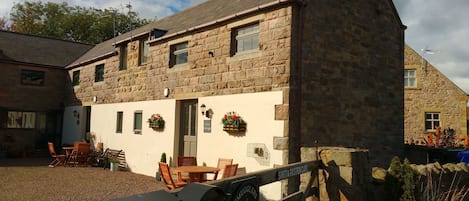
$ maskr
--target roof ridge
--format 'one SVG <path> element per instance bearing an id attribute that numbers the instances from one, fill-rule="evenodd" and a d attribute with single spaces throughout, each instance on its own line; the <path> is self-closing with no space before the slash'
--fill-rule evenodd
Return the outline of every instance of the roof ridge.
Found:
<path id="1" fill-rule="evenodd" d="M 5 32 L 5 33 L 21 35 L 30 37 L 39 38 L 47 39 L 52 40 L 60 41 L 70 43 L 80 44 L 90 46 L 95 46 L 91 44 L 87 44 L 85 43 L 79 42 L 63 39 L 56 38 L 45 36 L 36 35 L 32 34 L 18 32 L 6 30 L 0 30 L 0 32 Z"/>

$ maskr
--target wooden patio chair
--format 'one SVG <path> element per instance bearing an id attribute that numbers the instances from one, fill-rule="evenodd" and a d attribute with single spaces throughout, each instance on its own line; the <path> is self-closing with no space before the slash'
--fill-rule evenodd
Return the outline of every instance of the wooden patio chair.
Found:
<path id="1" fill-rule="evenodd" d="M 221 158 L 218 159 L 217 168 L 221 169 L 219 171 L 214 173 L 213 181 L 214 180 L 216 180 L 218 175 L 223 175 L 224 169 L 226 165 L 231 165 L 233 161 L 233 159 Z"/>
<path id="2" fill-rule="evenodd" d="M 226 165 L 224 171 L 222 175 L 222 179 L 230 177 L 236 176 L 238 167 L 238 164 L 229 164 L 231 165 Z"/>
<path id="3" fill-rule="evenodd" d="M 167 188 L 170 190 L 182 187 L 186 185 L 187 185 L 187 183 L 183 181 L 174 181 L 171 175 L 170 169 L 167 163 L 159 162 L 159 170 L 161 174 L 161 176 Z"/>
<path id="4" fill-rule="evenodd" d="M 196 158 L 195 156 L 178 156 L 178 162 L 177 160 L 178 167 L 181 166 L 193 166 L 197 165 Z M 181 172 L 178 172 L 178 181 L 182 181 L 186 182 L 191 180 L 190 179 L 188 175 L 184 175 L 184 177 Z"/>
<path id="5" fill-rule="evenodd" d="M 58 165 L 64 165 L 65 159 L 66 159 L 66 155 L 64 154 L 58 154 L 55 152 L 55 148 L 53 143 L 52 142 L 48 142 L 48 147 L 50 154 L 54 159 L 49 165 L 49 167 L 54 167 Z"/>
<path id="6" fill-rule="evenodd" d="M 90 144 L 84 143 L 75 143 L 74 145 L 74 149 L 71 154 L 69 161 L 69 164 L 73 164 L 74 166 L 81 165 L 87 166 L 89 161 L 90 151 Z M 77 147 L 75 150 L 75 146 Z"/>

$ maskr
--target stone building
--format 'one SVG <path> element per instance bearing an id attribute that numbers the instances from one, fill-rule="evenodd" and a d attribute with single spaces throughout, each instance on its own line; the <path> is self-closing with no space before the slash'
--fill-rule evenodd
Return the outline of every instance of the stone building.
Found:
<path id="1" fill-rule="evenodd" d="M 414 50 L 406 45 L 405 50 L 404 85 L 404 114 L 405 124 L 404 122 L 405 143 L 410 144 L 412 143 L 424 145 L 428 133 L 435 133 L 435 126 L 440 126 L 442 131 L 449 128 L 454 129 L 458 136 L 463 136 L 467 135 L 467 102 L 469 98 L 465 92 L 451 81 L 435 67 L 426 60 Z"/>
<path id="2" fill-rule="evenodd" d="M 178 155 L 196 155 L 199 164 L 215 165 L 219 157 L 231 158 L 242 167 L 240 171 L 254 171 L 301 160 L 317 146 L 359 147 L 369 149 L 371 165 L 387 166 L 392 156 L 401 154 L 403 145 L 403 87 L 402 78 L 404 28 L 391 1 L 336 1 L 210 0 L 97 45 L 80 58 L 66 67 L 69 75 L 68 87 L 71 91 L 65 101 L 63 140 L 68 143 L 89 136 L 94 143 L 101 142 L 107 147 L 125 150 L 127 162 L 131 171 L 154 176 L 160 154 L 165 152 L 172 163 Z M 221 119 L 231 111 L 239 115 L 247 122 L 246 131 L 233 133 L 224 131 Z M 279 199 L 282 194 L 280 182 L 261 187 L 261 192 L 267 199 Z M 160 114 L 165 120 L 164 129 L 151 129 L 147 121 L 153 114 Z"/>
<path id="3" fill-rule="evenodd" d="M 10 156 L 19 156 L 47 146 L 47 141 L 52 141 L 60 144 L 62 132 L 62 119 L 65 93 L 66 73 L 65 67 L 92 47 L 84 44 L 5 31 L 0 31 L 0 151 L 4 151 Z"/>

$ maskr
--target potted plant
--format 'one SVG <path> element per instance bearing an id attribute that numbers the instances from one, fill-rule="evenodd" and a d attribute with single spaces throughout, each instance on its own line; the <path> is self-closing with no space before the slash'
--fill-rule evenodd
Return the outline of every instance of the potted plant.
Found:
<path id="1" fill-rule="evenodd" d="M 166 163 L 166 155 L 164 151 L 161 155 L 160 162 L 162 162 Z M 155 177 L 157 181 L 161 181 L 161 174 L 159 170 L 159 168 L 156 173 L 156 176 Z"/>
<path id="2" fill-rule="evenodd" d="M 241 132 L 246 131 L 246 123 L 241 116 L 234 112 L 229 112 L 225 114 L 223 118 L 222 117 L 223 130 L 229 132 L 231 131 L 236 132 Z"/>
<path id="3" fill-rule="evenodd" d="M 147 122 L 149 123 L 149 127 L 154 129 L 163 128 L 165 123 L 165 121 L 161 115 L 159 114 L 151 114 L 153 115 L 149 118 Z"/>
<path id="4" fill-rule="evenodd" d="M 117 157 L 113 156 L 112 156 L 108 158 L 110 165 L 110 171 L 117 171 L 119 164 L 120 161 L 119 161 Z"/>

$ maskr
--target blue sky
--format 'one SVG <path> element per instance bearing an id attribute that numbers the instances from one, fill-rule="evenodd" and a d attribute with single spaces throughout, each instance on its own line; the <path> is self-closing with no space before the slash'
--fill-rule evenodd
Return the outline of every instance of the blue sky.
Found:
<path id="1" fill-rule="evenodd" d="M 469 0 L 393 0 L 403 23 L 408 27 L 405 33 L 405 42 L 418 52 L 423 53 L 419 50 L 427 48 L 434 50 L 436 53 L 432 55 L 425 54 L 424 56 L 427 60 L 467 93 L 469 93 L 469 4 Z M 140 16 L 149 19 L 160 19 L 179 11 L 205 1 L 206 0 L 130 0 L 133 10 L 138 12 Z M 67 2 L 71 5 L 76 5 L 84 7 L 107 8 L 116 8 L 122 12 L 127 12 L 125 5 L 129 3 L 129 0 L 49 0 L 52 2 Z M 8 16 L 14 2 L 24 2 L 24 0 L 2 0 L 0 7 L 0 16 Z"/>

